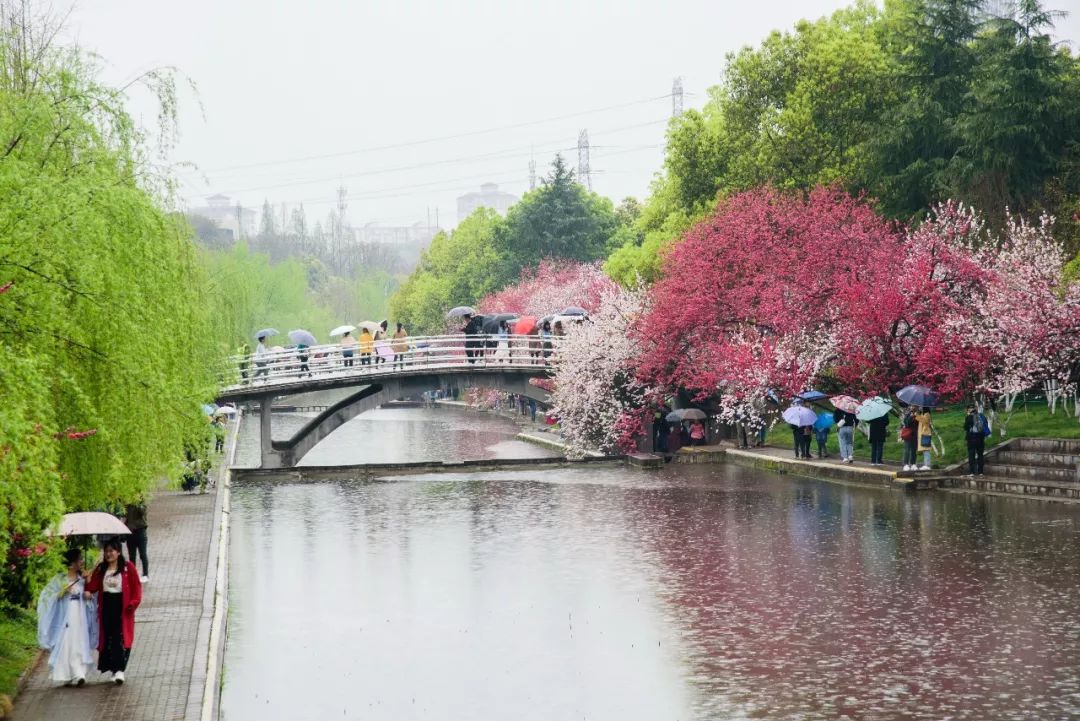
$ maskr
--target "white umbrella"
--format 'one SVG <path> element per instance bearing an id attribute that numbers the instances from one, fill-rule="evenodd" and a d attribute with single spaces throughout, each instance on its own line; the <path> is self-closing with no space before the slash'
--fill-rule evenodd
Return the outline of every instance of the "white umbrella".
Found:
<path id="1" fill-rule="evenodd" d="M 358 322 L 357 327 L 367 329 L 370 333 L 374 334 L 382 329 L 378 322 L 368 320 Z"/>
<path id="2" fill-rule="evenodd" d="M 129 535 L 130 531 L 124 523 L 117 517 L 105 512 L 77 512 L 65 514 L 61 520 L 58 535 L 62 536 L 83 535 Z"/>
<path id="3" fill-rule="evenodd" d="M 346 333 L 350 333 L 356 330 L 356 327 L 352 325 L 343 325 L 335 328 L 329 333 L 330 337 L 335 337 L 343 335 Z"/>
<path id="4" fill-rule="evenodd" d="M 214 415 L 232 415 L 237 413 L 237 409 L 232 406 L 223 406 L 216 409 Z"/>

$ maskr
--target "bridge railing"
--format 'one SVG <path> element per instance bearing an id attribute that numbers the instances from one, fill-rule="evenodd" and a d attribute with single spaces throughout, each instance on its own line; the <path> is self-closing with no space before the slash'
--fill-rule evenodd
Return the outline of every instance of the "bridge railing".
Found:
<path id="1" fill-rule="evenodd" d="M 230 357 L 226 385 L 244 387 L 298 381 L 302 379 L 391 374 L 396 372 L 415 373 L 418 369 L 429 370 L 471 367 L 481 368 L 532 369 L 549 365 L 555 360 L 561 338 L 557 336 L 517 335 L 458 335 L 418 336 L 399 339 L 389 338 L 372 343 L 369 352 L 364 352 L 359 343 L 345 346 L 339 343 L 273 350 L 261 355 L 238 355 Z"/>

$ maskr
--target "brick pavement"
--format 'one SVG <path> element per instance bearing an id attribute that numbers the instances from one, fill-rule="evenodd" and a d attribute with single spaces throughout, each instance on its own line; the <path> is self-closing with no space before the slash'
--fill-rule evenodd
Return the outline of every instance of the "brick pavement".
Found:
<path id="1" fill-rule="evenodd" d="M 198 709 L 189 709 L 189 697 L 202 695 L 190 693 L 196 651 L 205 658 L 207 649 L 198 632 L 204 611 L 207 571 L 216 518 L 215 501 L 218 494 L 212 491 L 200 496 L 163 490 L 154 496 L 149 508 L 149 535 L 150 582 L 144 586 L 144 598 L 136 614 L 136 633 L 125 684 L 118 687 L 94 670 L 83 688 L 55 687 L 48 678 L 48 667 L 44 657 L 15 703 L 14 721 L 180 721 L 198 716 Z"/>

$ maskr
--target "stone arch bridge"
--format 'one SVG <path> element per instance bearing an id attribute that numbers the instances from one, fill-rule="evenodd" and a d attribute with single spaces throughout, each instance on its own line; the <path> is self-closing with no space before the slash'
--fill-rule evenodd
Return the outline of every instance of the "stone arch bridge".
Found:
<path id="1" fill-rule="evenodd" d="M 353 418 L 384 403 L 438 389 L 489 388 L 528 397 L 547 405 L 548 393 L 529 380 L 549 377 L 553 371 L 548 362 L 555 345 L 544 348 L 535 336 L 495 340 L 475 337 L 467 348 L 463 335 L 418 339 L 410 339 L 410 349 L 395 358 L 384 352 L 384 362 L 375 363 L 375 352 L 365 361 L 356 349 L 352 358 L 344 358 L 341 346 L 315 346 L 300 350 L 284 350 L 258 357 L 250 356 L 234 358 L 236 382 L 226 387 L 217 396 L 218 403 L 237 402 L 257 403 L 260 408 L 260 468 L 293 468 L 315 445 Z M 271 407 L 274 400 L 304 393 L 342 389 L 353 391 L 310 420 L 288 440 L 273 440 Z"/>

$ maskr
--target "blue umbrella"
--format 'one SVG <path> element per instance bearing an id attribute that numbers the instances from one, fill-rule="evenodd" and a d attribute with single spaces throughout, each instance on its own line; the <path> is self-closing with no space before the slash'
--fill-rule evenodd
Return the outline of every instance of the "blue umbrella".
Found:
<path id="1" fill-rule="evenodd" d="M 886 399 L 879 396 L 875 396 L 862 402 L 857 409 L 855 415 L 858 420 L 867 421 L 871 421 L 886 415 L 894 409 L 891 402 Z"/>
<path id="2" fill-rule="evenodd" d="M 808 390 L 798 395 L 798 398 L 808 401 L 816 401 L 825 399 L 829 396 L 819 391 L 815 390 Z"/>
<path id="3" fill-rule="evenodd" d="M 897 397 L 902 401 L 910 405 L 915 406 L 936 407 L 940 401 L 940 394 L 925 386 L 915 385 L 908 385 L 896 393 Z"/>
<path id="4" fill-rule="evenodd" d="M 825 430 L 831 428 L 835 422 L 832 414 L 827 412 L 818 412 L 817 419 L 813 425 L 815 430 Z"/>
<path id="5" fill-rule="evenodd" d="M 203 404 L 202 408 L 205 415 L 210 416 L 214 415 L 218 409 L 216 405 L 207 404 Z"/>
<path id="6" fill-rule="evenodd" d="M 266 328 L 258 331 L 254 334 L 257 339 L 260 338 L 275 336 L 279 334 L 279 331 L 273 328 Z"/>
<path id="7" fill-rule="evenodd" d="M 313 334 L 306 330 L 300 329 L 289 331 L 288 336 L 291 341 L 299 345 L 313 346 L 319 344 Z"/>

